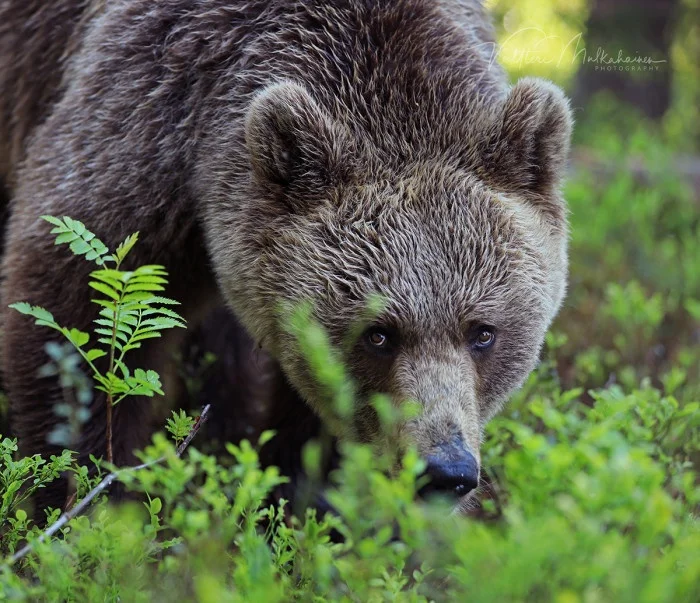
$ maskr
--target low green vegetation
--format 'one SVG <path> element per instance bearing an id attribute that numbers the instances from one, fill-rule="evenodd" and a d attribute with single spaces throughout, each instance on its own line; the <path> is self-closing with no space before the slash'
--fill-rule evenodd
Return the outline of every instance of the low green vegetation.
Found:
<path id="1" fill-rule="evenodd" d="M 27 497 L 62 472 L 70 471 L 79 501 L 99 479 L 77 465 L 71 452 L 49 459 L 17 457 L 15 440 L 0 437 L 0 554 L 8 560 L 28 541 L 33 551 L 13 563 L 3 563 L 0 570 L 0 601 L 212 601 L 423 601 L 692 602 L 700 600 L 700 484 L 697 473 L 700 450 L 700 222 L 697 196 L 673 175 L 672 153 L 652 130 L 637 126 L 624 137 L 605 128 L 578 141 L 584 148 L 595 149 L 600 172 L 578 167 L 568 186 L 572 238 L 570 295 L 548 338 L 541 365 L 487 430 L 483 454 L 486 478 L 469 517 L 452 515 L 446 502 L 420 503 L 414 495 L 424 466 L 413 450 L 405 454 L 400 475 L 386 478 L 387 461 L 365 446 L 347 443 L 327 494 L 338 515 L 320 517 L 313 511 L 294 515 L 283 501 L 270 505 L 268 495 L 285 479 L 275 467 L 260 467 L 257 450 L 274 434 L 264 433 L 260 441 L 226 445 L 226 454 L 212 457 L 197 438 L 180 457 L 175 450 L 193 427 L 193 418 L 177 412 L 142 455 L 147 468 L 120 474 L 128 488 L 143 494 L 142 501 L 110 506 L 104 496 L 50 539 L 38 542 L 39 530 L 28 517 Z M 339 402 L 347 401 L 350 389 L 318 328 L 299 314 L 294 324 L 311 364 Z M 53 374 L 70 373 L 70 350 L 52 352 Z M 644 166 L 643 176 L 625 170 L 618 157 L 636 158 Z M 312 445 L 305 455 L 311 471 L 319 451 Z"/>

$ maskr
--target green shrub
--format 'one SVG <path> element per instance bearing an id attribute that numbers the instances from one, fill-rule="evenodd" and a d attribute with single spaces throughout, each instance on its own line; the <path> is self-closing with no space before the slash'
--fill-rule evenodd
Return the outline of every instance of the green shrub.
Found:
<path id="1" fill-rule="evenodd" d="M 40 544 L 12 570 L 7 566 L 0 576 L 0 596 L 22 600 L 163 600 L 177 593 L 180 599 L 201 601 L 374 600 L 536 600 L 695 601 L 700 587 L 700 527 L 694 514 L 700 502 L 693 462 L 700 449 L 700 415 L 697 402 L 680 403 L 674 396 L 647 384 L 628 392 L 619 386 L 590 392 L 595 404 L 589 406 L 580 390 L 562 391 L 552 370 L 557 338 L 550 336 L 551 358 L 543 363 L 505 413 L 490 423 L 483 462 L 496 486 L 484 500 L 486 521 L 469 521 L 451 514 L 447 504 L 416 502 L 415 492 L 423 464 L 413 451 L 406 452 L 400 474 L 391 479 L 385 474 L 390 462 L 365 445 L 345 444 L 340 469 L 333 474 L 328 498 L 339 514 L 320 518 L 311 510 L 302 517 L 289 517 L 284 502 L 266 507 L 267 496 L 283 479 L 275 468 L 260 468 L 255 445 L 227 445 L 228 457 L 221 460 L 190 447 L 183 459 L 175 454 L 175 446 L 158 433 L 143 455 L 144 462 L 166 459 L 141 470 L 125 472 L 122 479 L 131 489 L 147 493 L 147 502 L 111 507 L 103 499 L 89 515 L 73 521 L 58 538 Z M 37 534 L 20 510 L 12 524 L 13 540 L 25 536 L 35 543 Z M 181 437 L 189 422 L 179 414 L 170 429 Z M 297 326 L 321 339 L 312 353 L 327 349 L 322 335 L 312 327 Z M 342 535 L 341 543 L 332 541 L 333 532 Z"/>
<path id="2" fill-rule="evenodd" d="M 695 516 L 700 500 L 692 459 L 700 450 L 700 423 L 697 403 L 682 405 L 673 397 L 647 385 L 628 394 L 618 387 L 594 392 L 595 406 L 581 402 L 581 391 L 562 391 L 546 374 L 546 363 L 508 412 L 491 423 L 483 460 L 498 487 L 485 502 L 490 521 L 470 521 L 451 515 L 446 504 L 416 502 L 414 495 L 422 464 L 413 451 L 405 455 L 401 474 L 389 480 L 371 447 L 354 444 L 343 446 L 343 461 L 328 496 L 339 516 L 319 519 L 312 510 L 299 519 L 285 515 L 284 505 L 264 506 L 267 495 L 282 479 L 275 468 L 260 468 L 255 447 L 247 443 L 227 447 L 229 458 L 217 460 L 190 447 L 184 459 L 176 456 L 174 446 L 159 434 L 144 454 L 144 460 L 165 457 L 165 462 L 124 475 L 129 488 L 149 493 L 147 502 L 112 508 L 102 501 L 89 516 L 74 521 L 61 537 L 36 547 L 14 574 L 6 567 L 0 581 L 0 596 L 32 600 L 163 600 L 175 593 L 184 600 L 210 601 L 314 599 L 383 600 L 399 596 L 403 600 L 544 600 L 695 601 L 700 587 L 700 527 Z M 25 535 L 27 519 L 20 513 L 13 532 Z M 331 540 L 332 529 L 345 538 L 338 544 Z"/>

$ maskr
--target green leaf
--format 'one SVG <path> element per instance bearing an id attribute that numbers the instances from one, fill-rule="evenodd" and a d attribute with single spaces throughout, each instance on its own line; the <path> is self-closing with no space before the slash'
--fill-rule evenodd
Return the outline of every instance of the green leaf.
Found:
<path id="1" fill-rule="evenodd" d="M 92 272 L 91 275 L 96 278 L 104 278 L 116 280 L 121 282 L 122 277 L 125 273 L 119 270 L 111 268 L 102 268 Z"/>
<path id="2" fill-rule="evenodd" d="M 62 329 L 63 334 L 77 347 L 81 347 L 89 342 L 89 334 L 81 331 L 75 328 L 69 329 Z"/>
<path id="3" fill-rule="evenodd" d="M 32 314 L 32 307 L 29 303 L 25 302 L 16 302 L 8 306 L 14 309 L 19 312 L 23 314 L 30 315 Z"/>
<path id="4" fill-rule="evenodd" d="M 154 296 L 143 301 L 148 305 L 158 304 L 173 305 L 180 305 L 180 302 L 167 298 L 158 296 Z"/>
<path id="5" fill-rule="evenodd" d="M 138 323 L 138 318 L 134 314 L 126 313 L 126 312 L 121 314 L 119 318 L 120 322 L 131 326 L 136 326 Z"/>
<path id="6" fill-rule="evenodd" d="M 148 339 L 161 337 L 161 333 L 157 331 L 153 331 L 151 332 L 147 332 L 133 336 L 129 341 L 129 344 L 132 344 L 136 342 Z"/>
<path id="7" fill-rule="evenodd" d="M 131 388 L 128 384 L 128 380 L 124 380 L 120 378 L 112 372 L 108 372 L 106 375 L 108 385 L 112 390 L 114 392 L 118 393 L 122 393 L 126 392 Z"/>
<path id="8" fill-rule="evenodd" d="M 166 288 L 159 284 L 142 282 L 134 283 L 133 285 L 130 281 L 126 288 L 126 293 L 142 292 L 153 292 L 162 291 Z"/>
<path id="9" fill-rule="evenodd" d="M 115 290 L 104 283 L 96 281 L 91 281 L 87 284 L 92 288 L 106 295 L 116 301 L 119 301 L 120 297 L 118 293 Z"/>
<path id="10" fill-rule="evenodd" d="M 149 275 L 139 275 L 137 274 L 130 279 L 130 284 L 137 283 L 146 283 L 163 284 L 167 284 L 167 279 L 161 276 Z"/>
<path id="11" fill-rule="evenodd" d="M 163 265 L 145 265 L 141 266 L 134 271 L 135 274 L 139 276 L 148 275 L 154 275 L 167 277 L 167 271 Z"/>
<path id="12" fill-rule="evenodd" d="M 156 317 L 142 321 L 142 327 L 138 330 L 163 330 L 177 327 L 180 328 L 186 328 L 186 325 L 181 322 L 169 317 Z"/>
<path id="13" fill-rule="evenodd" d="M 58 235 L 55 240 L 55 245 L 65 244 L 66 243 L 70 243 L 75 240 L 79 238 L 75 233 L 68 231 L 69 232 L 64 232 Z"/>
<path id="14" fill-rule="evenodd" d="M 81 235 L 86 231 L 86 227 L 82 222 L 78 221 L 66 216 L 64 216 L 63 220 L 68 227 L 79 235 Z"/>
<path id="15" fill-rule="evenodd" d="M 110 333 L 115 326 L 114 321 L 107 319 L 95 319 L 93 322 L 101 327 L 105 327 L 109 329 Z M 122 322 L 120 316 L 120 322 L 116 324 L 116 328 L 118 331 L 130 334 L 133 332 L 133 328 L 129 324 Z"/>
<path id="16" fill-rule="evenodd" d="M 150 505 L 147 505 L 151 514 L 159 514 L 162 509 L 162 502 L 160 498 L 156 497 L 150 500 Z"/>
<path id="17" fill-rule="evenodd" d="M 101 338 L 98 339 L 98 343 L 102 343 L 104 345 L 111 348 L 112 344 L 112 343 L 111 333 L 109 338 L 105 337 Z M 121 343 L 117 340 L 115 340 L 114 343 L 114 347 L 121 351 L 122 351 L 123 347 Z"/>
<path id="18" fill-rule="evenodd" d="M 123 242 L 119 244 L 114 254 L 117 264 L 121 264 L 121 263 L 131 250 L 135 244 L 138 240 L 139 232 L 135 232 L 127 237 Z"/>
<path id="19" fill-rule="evenodd" d="M 108 355 L 106 351 L 98 348 L 94 348 L 90 350 L 86 353 L 86 355 L 87 359 L 92 362 L 98 358 Z"/>
<path id="20" fill-rule="evenodd" d="M 84 255 L 90 251 L 91 251 L 90 245 L 81 238 L 78 238 L 70 243 L 69 247 L 75 255 Z"/>
<path id="21" fill-rule="evenodd" d="M 115 367 L 122 372 L 123 375 L 125 379 L 126 378 L 130 377 L 130 372 L 128 368 L 124 363 L 124 362 L 118 359 L 115 359 Z M 125 346 L 125 350 L 130 346 Z"/>
<path id="22" fill-rule="evenodd" d="M 185 319 L 177 313 L 167 308 L 160 307 L 153 310 L 158 313 L 172 318 L 182 323 L 186 323 Z"/>
<path id="23" fill-rule="evenodd" d="M 108 252 L 108 249 L 104 243 L 100 240 L 96 238 L 93 238 L 89 241 L 92 247 L 98 254 L 102 255 Z"/>
<path id="24" fill-rule="evenodd" d="M 42 215 L 41 218 L 49 223 L 54 225 L 58 227 L 65 227 L 63 222 L 58 218 L 50 215 Z"/>
<path id="25" fill-rule="evenodd" d="M 258 446 L 261 447 L 270 441 L 277 433 L 273 430 L 264 430 L 260 435 L 258 439 Z"/>
<path id="26" fill-rule="evenodd" d="M 37 319 L 57 326 L 53 316 L 49 311 L 39 306 L 32 306 L 26 302 L 16 302 L 8 306 L 23 314 L 32 316 Z"/>
<path id="27" fill-rule="evenodd" d="M 142 369 L 135 369 L 133 377 L 126 380 L 133 391 L 129 395 L 144 395 L 150 397 L 155 394 L 164 395 L 161 389 L 161 384 L 159 376 L 157 372 L 152 370 L 145 371 Z"/>
<path id="28" fill-rule="evenodd" d="M 91 302 L 102 306 L 106 309 L 114 313 L 116 310 L 116 305 L 114 301 L 110 300 L 95 299 L 91 299 Z"/>
<path id="29" fill-rule="evenodd" d="M 118 276 L 116 278 L 112 273 L 113 271 L 102 270 L 93 271 L 90 275 L 90 277 L 100 281 L 111 287 L 115 290 L 119 292 L 123 291 L 124 284 Z"/>
<path id="30" fill-rule="evenodd" d="M 147 384 L 141 384 L 139 385 L 134 385 L 128 393 L 128 395 L 137 396 L 153 397 L 157 393 L 162 394 L 162 392 L 158 392 Z"/>
<path id="31" fill-rule="evenodd" d="M 97 328 L 93 330 L 100 335 L 104 335 L 110 338 L 109 340 L 110 342 L 113 335 L 112 329 Z M 118 329 L 114 334 L 118 340 L 125 342 L 129 341 L 128 340 L 128 336 Z"/>
<path id="32" fill-rule="evenodd" d="M 159 326 L 166 328 L 170 328 L 178 324 L 178 321 L 170 317 L 164 316 L 154 316 L 143 321 L 142 324 L 148 326 L 150 325 Z"/>

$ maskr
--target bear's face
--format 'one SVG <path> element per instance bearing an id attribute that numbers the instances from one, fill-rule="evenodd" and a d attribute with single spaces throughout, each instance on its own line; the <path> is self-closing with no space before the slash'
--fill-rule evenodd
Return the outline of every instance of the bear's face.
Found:
<path id="1" fill-rule="evenodd" d="M 245 218 L 214 239 L 227 250 L 218 269 L 224 293 L 247 328 L 277 358 L 290 381 L 322 417 L 330 403 L 301 355 L 293 335 L 279 324 L 279 306 L 312 302 L 314 316 L 327 331 L 354 378 L 359 395 L 354 419 L 341 436 L 352 434 L 366 441 L 374 441 L 380 428 L 367 402 L 373 392 L 388 393 L 397 404 L 410 399 L 419 403 L 423 413 L 399 426 L 400 436 L 410 438 L 430 463 L 454 463 L 477 476 L 482 428 L 534 367 L 547 329 L 563 298 L 566 278 L 566 229 L 563 206 L 555 190 L 559 182 L 541 180 L 546 167 L 539 168 L 531 186 L 502 187 L 499 174 L 489 175 L 500 145 L 488 144 L 489 159 L 480 165 L 464 166 L 450 162 L 412 161 L 393 177 L 367 182 L 353 176 L 352 160 L 343 152 L 353 144 L 302 88 L 291 83 L 271 87 L 252 103 L 246 133 L 254 169 L 253 189 L 244 208 Z M 559 147 L 535 130 L 526 136 L 540 150 L 566 155 L 569 122 L 565 118 Z M 499 138 L 515 126 L 506 116 L 483 135 Z M 369 314 L 366 306 L 373 297 L 381 300 L 381 310 Z M 518 151 L 514 140 L 508 140 L 508 148 Z"/>

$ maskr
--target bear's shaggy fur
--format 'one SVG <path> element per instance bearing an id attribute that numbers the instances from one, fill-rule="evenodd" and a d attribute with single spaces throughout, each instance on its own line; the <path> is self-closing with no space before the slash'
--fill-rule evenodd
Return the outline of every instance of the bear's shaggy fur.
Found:
<path id="1" fill-rule="evenodd" d="M 327 398 L 310 375 L 292 335 L 278 322 L 278 307 L 312 299 L 315 315 L 341 350 L 361 393 L 349 432 L 371 442 L 377 431 L 376 417 L 364 402 L 373 390 L 420 401 L 425 411 L 400 429 L 428 456 L 447 440 L 459 438 L 477 459 L 483 426 L 535 365 L 544 334 L 563 298 L 566 278 L 566 209 L 559 193 L 572 122 L 563 93 L 547 82 L 526 78 L 510 88 L 493 58 L 493 38 L 478 0 L 245 0 L 8 0 L 0 5 L 0 176 L 13 196 L 4 259 L 3 307 L 19 299 L 50 308 L 60 323 L 87 329 L 95 314 L 83 281 L 89 266 L 53 245 L 40 214 L 67 215 L 82 220 L 112 245 L 137 229 L 142 235 L 133 260 L 164 263 L 173 277 L 169 295 L 183 301 L 183 314 L 192 322 L 221 294 L 250 335 L 279 363 L 285 379 L 322 418 L 327 411 Z M 61 393 L 54 380 L 37 378 L 51 332 L 3 309 L 2 368 L 23 452 L 55 452 L 46 440 Z M 133 449 L 144 444 L 151 427 L 146 402 L 125 400 L 115 410 L 115 461 L 131 463 Z M 371 295 L 382 295 L 386 307 L 372 323 L 388 336 L 389 346 L 377 351 L 362 337 L 348 341 Z M 79 447 L 82 454 L 103 452 L 104 412 L 98 400 Z M 170 341 L 142 348 L 137 363 L 161 370 Z M 480 351 L 473 342 L 484 324 L 497 334 L 493 347 Z M 45 493 L 41 504 L 60 504 L 65 493 L 58 487 Z"/>

